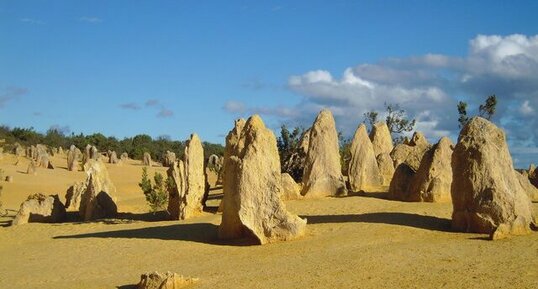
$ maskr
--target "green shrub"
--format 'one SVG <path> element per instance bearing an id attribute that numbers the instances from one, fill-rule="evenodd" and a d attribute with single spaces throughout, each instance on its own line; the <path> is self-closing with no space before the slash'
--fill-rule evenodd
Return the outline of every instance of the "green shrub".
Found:
<path id="1" fill-rule="evenodd" d="M 143 192 L 151 212 L 155 212 L 165 210 L 168 200 L 168 188 L 170 183 L 173 183 L 170 178 L 167 178 L 166 181 L 161 173 L 157 172 L 154 175 L 154 185 L 151 181 L 148 176 L 147 169 L 145 166 L 142 171 L 142 177 L 141 181 L 139 185 Z"/>

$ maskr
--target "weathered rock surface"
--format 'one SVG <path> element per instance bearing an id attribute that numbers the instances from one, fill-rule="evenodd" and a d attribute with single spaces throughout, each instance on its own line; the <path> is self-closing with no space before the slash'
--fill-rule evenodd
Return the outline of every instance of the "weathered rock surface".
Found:
<path id="1" fill-rule="evenodd" d="M 504 132 L 492 123 L 480 117 L 473 117 L 461 131 L 452 158 L 453 180 L 451 191 L 453 204 L 452 227 L 458 231 L 482 233 L 488 233 L 492 239 L 498 239 L 511 235 L 527 234 L 530 230 L 530 225 L 533 221 L 531 202 L 520 183 L 516 175 L 506 141 Z"/>
<path id="2" fill-rule="evenodd" d="M 282 189 L 281 194 L 281 198 L 283 201 L 292 200 L 297 200 L 302 198 L 301 194 L 300 193 L 301 189 L 300 185 L 296 183 L 294 179 L 287 173 L 282 173 L 281 176 Z"/>
<path id="3" fill-rule="evenodd" d="M 65 197 L 66 201 L 65 206 L 66 210 L 71 211 L 78 211 L 80 206 L 80 203 L 82 195 L 86 190 L 86 182 L 82 181 L 81 182 L 77 182 L 75 183 L 67 189 Z"/>
<path id="4" fill-rule="evenodd" d="M 181 219 L 180 203 L 184 203 L 184 201 L 187 183 L 185 173 L 185 166 L 183 160 L 179 160 L 167 170 L 167 174 L 174 182 L 174 187 L 169 189 L 168 206 L 167 210 L 169 214 L 171 219 L 177 220 Z"/>
<path id="5" fill-rule="evenodd" d="M 348 174 L 350 187 L 353 192 L 377 190 L 382 184 L 382 178 L 376 159 L 376 157 L 373 146 L 368 135 L 366 127 L 364 124 L 360 124 L 355 133 L 350 147 L 351 159 L 349 163 Z"/>
<path id="6" fill-rule="evenodd" d="M 114 151 L 111 151 L 109 155 L 109 163 L 112 164 L 117 164 L 119 161 L 117 155 L 118 154 Z"/>
<path id="7" fill-rule="evenodd" d="M 529 197 L 531 201 L 538 201 L 538 188 L 532 185 L 528 177 L 516 171 L 516 175 L 522 187 Z"/>
<path id="8" fill-rule="evenodd" d="M 67 153 L 67 167 L 69 171 L 77 171 L 78 169 L 78 161 L 79 157 L 77 149 L 74 145 L 71 145 L 71 146 L 68 152 Z"/>
<path id="9" fill-rule="evenodd" d="M 391 135 L 388 127 L 385 122 L 379 122 L 374 124 L 370 133 L 369 137 L 372 143 L 374 152 L 376 157 L 381 154 L 385 153 L 390 154 L 393 149 L 393 143 Z"/>
<path id="10" fill-rule="evenodd" d="M 30 162 L 27 168 L 27 174 L 32 175 L 36 175 L 37 171 L 35 170 L 37 170 L 37 166 L 34 160 L 30 160 Z"/>
<path id="11" fill-rule="evenodd" d="M 236 121 L 236 126 L 228 135 L 226 139 L 225 162 L 224 201 L 222 220 L 218 232 L 219 238 L 225 239 L 246 237 L 253 236 L 262 244 L 283 240 L 289 240 L 303 235 L 307 221 L 288 213 L 280 197 L 282 189 L 281 183 L 280 162 L 274 134 L 266 127 L 259 116 L 253 115 L 246 123 L 243 129 Z M 235 138 L 239 135 L 239 139 Z"/>
<path id="12" fill-rule="evenodd" d="M 167 150 L 164 154 L 163 157 L 163 166 L 168 167 L 169 167 L 173 166 L 176 161 L 176 154 L 173 152 Z"/>
<path id="13" fill-rule="evenodd" d="M 393 177 L 395 170 L 393 163 L 393 161 L 388 153 L 382 153 L 378 155 L 376 159 L 382 179 L 382 182 L 383 186 L 389 186 Z"/>
<path id="14" fill-rule="evenodd" d="M 137 285 L 137 289 L 177 289 L 184 288 L 198 282 L 199 278 L 187 278 L 172 272 L 161 273 L 157 272 L 153 272 L 149 273 L 141 274 L 141 280 Z"/>
<path id="15" fill-rule="evenodd" d="M 396 146 L 390 154 L 390 155 L 394 162 L 394 167 L 397 168 L 399 164 L 404 163 L 408 164 L 414 171 L 418 170 L 421 161 L 424 154 L 431 146 L 421 132 L 415 132 L 409 144 L 400 144 Z"/>
<path id="16" fill-rule="evenodd" d="M 311 198 L 330 196 L 340 196 L 347 195 L 347 191 L 344 179 L 341 170 L 340 156 L 339 152 L 338 137 L 333 116 L 329 110 L 323 110 L 318 115 L 312 126 L 309 138 L 309 146 L 307 156 L 305 162 L 305 167 L 302 180 L 303 184 L 301 195 Z"/>
<path id="17" fill-rule="evenodd" d="M 146 151 L 143 155 L 143 165 L 146 166 L 150 166 L 150 167 L 152 166 L 152 162 L 151 155 L 147 152 Z"/>
<path id="18" fill-rule="evenodd" d="M 529 167 L 528 174 L 528 178 L 531 184 L 538 188 L 538 171 L 534 165 L 535 164 L 531 164 Z"/>
<path id="19" fill-rule="evenodd" d="M 54 195 L 46 196 L 40 193 L 37 193 L 29 196 L 21 205 L 19 210 L 12 223 L 12 225 L 19 225 L 31 222 L 43 222 L 47 223 L 60 222 L 65 219 L 66 212 L 64 206 L 59 199 L 58 195 Z"/>
<path id="20" fill-rule="evenodd" d="M 230 186 L 228 189 L 224 189 L 225 185 L 224 180 L 226 179 L 226 175 L 227 167 L 231 167 L 231 157 L 236 154 L 237 146 L 239 145 L 239 141 L 241 134 L 246 122 L 244 119 L 241 118 L 234 121 L 234 128 L 229 132 L 226 138 L 225 150 L 224 154 L 223 163 L 223 169 L 222 176 L 223 174 L 223 192 L 233 190 L 235 187 L 235 182 L 233 186 L 230 182 L 234 181 L 232 177 L 230 180 L 229 185 Z M 224 196 L 219 205 L 218 212 L 223 212 L 226 198 Z M 240 220 L 235 220 L 228 222 L 231 223 L 240 224 Z M 231 214 L 229 216 L 235 216 L 237 215 Z M 233 169 L 229 168 L 228 170 Z"/>
<path id="21" fill-rule="evenodd" d="M 442 137 L 440 141 L 425 153 L 418 170 L 412 179 L 404 200 L 409 201 L 436 202 L 451 202 L 451 197 L 452 171 L 451 164 L 452 154 L 454 144 L 446 137 Z"/>
<path id="22" fill-rule="evenodd" d="M 25 150 L 19 143 L 15 143 L 15 145 L 14 154 L 19 157 L 24 156 L 25 154 Z"/>
<path id="23" fill-rule="evenodd" d="M 87 176 L 85 183 L 84 182 L 85 189 L 81 196 L 79 208 L 79 214 L 85 221 L 103 218 L 111 218 L 116 216 L 117 212 L 117 206 L 114 199 L 114 196 L 116 189 L 110 178 L 107 170 L 105 164 L 98 160 L 91 159 L 83 166 Z"/>
<path id="24" fill-rule="evenodd" d="M 395 147 L 394 148 L 390 155 L 394 162 L 395 171 L 389 187 L 388 197 L 391 199 L 402 200 L 411 200 L 409 188 L 414 176 L 419 169 L 423 156 L 431 147 L 428 143 L 423 134 L 419 132 L 415 132 L 411 140 L 406 144 L 400 144 Z M 401 165 L 406 165 L 400 169 Z"/>

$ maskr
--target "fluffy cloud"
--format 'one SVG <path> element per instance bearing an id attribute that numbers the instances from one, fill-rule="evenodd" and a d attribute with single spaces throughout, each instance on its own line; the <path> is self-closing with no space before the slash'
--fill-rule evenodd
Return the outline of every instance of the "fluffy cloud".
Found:
<path id="1" fill-rule="evenodd" d="M 466 101 L 469 105 L 469 112 L 475 115 L 478 107 L 489 95 L 496 94 L 498 101 L 497 112 L 493 120 L 505 129 L 511 146 L 519 148 L 514 153 L 522 152 L 522 148 L 529 148 L 532 152 L 538 145 L 538 118 L 535 112 L 538 105 L 538 36 L 515 35 L 507 36 L 489 35 L 479 35 L 469 42 L 469 53 L 464 57 L 434 54 L 403 58 L 393 58 L 385 59 L 373 64 L 361 64 L 345 69 L 340 77 L 335 77 L 328 71 L 321 69 L 309 71 L 303 74 L 290 76 L 288 80 L 288 88 L 300 96 L 302 100 L 294 107 L 286 108 L 293 113 L 282 114 L 283 108 L 265 108 L 257 113 L 278 117 L 283 122 L 308 126 L 320 108 L 328 108 L 333 111 L 338 125 L 347 135 L 351 135 L 358 123 L 362 121 L 364 112 L 373 110 L 384 111 L 384 103 L 396 103 L 406 110 L 409 115 L 417 119 L 416 130 L 422 130 L 433 142 L 442 136 L 451 136 L 454 140 L 459 132 L 457 117 L 456 103 L 461 100 Z M 257 111 L 254 107 L 246 111 Z"/>

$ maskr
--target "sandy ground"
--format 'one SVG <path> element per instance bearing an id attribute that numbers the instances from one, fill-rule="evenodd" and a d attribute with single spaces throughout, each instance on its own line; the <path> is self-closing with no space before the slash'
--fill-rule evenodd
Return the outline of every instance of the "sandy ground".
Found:
<path id="1" fill-rule="evenodd" d="M 298 240 L 254 247 L 243 241 L 223 242 L 216 239 L 216 230 L 222 216 L 209 212 L 188 221 L 149 221 L 156 218 L 148 214 L 143 195 L 138 187 L 142 166 L 135 161 L 123 166 L 109 165 L 109 172 L 118 189 L 118 204 L 122 219 L 83 223 L 43 224 L 32 223 L 15 227 L 0 227 L 0 288 L 131 288 L 138 282 L 140 273 L 151 271 L 170 271 L 201 279 L 196 288 L 508 288 L 538 288 L 538 233 L 496 241 L 487 241 L 485 235 L 456 233 L 450 231 L 451 204 L 409 203 L 384 200 L 382 194 L 286 202 L 288 210 L 308 219 L 307 234 Z M 84 178 L 83 172 L 68 172 L 65 168 L 65 159 L 55 157 L 52 162 L 58 166 L 55 170 L 38 169 L 37 176 L 25 175 L 28 160 L 22 160 L 14 167 L 15 157 L 7 154 L 0 162 L 0 168 L 15 178 L 13 183 L 0 183 L 5 186 L 2 198 L 5 207 L 15 210 L 28 194 L 36 192 L 60 193 L 62 200 L 68 185 Z M 220 190 L 214 190 L 210 205 L 217 206 Z M 0 219 L 1 224 L 7 225 L 10 217 Z M 151 169 L 164 172 L 165 168 Z M 533 209 L 538 210 L 536 202 Z"/>

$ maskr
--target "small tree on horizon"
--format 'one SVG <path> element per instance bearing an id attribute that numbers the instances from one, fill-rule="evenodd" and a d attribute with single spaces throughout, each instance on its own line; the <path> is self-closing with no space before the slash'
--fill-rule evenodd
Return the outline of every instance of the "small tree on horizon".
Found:
<path id="1" fill-rule="evenodd" d="M 410 119 L 408 118 L 405 110 L 401 108 L 399 104 L 390 104 L 384 103 L 387 115 L 385 121 L 393 139 L 393 142 L 396 144 L 403 142 L 403 137 L 399 135 L 404 132 L 408 132 L 413 130 L 416 123 L 416 119 Z M 375 111 L 370 111 L 365 113 L 363 122 L 370 128 L 374 127 L 373 126 L 378 120 L 379 113 Z"/>
<path id="2" fill-rule="evenodd" d="M 495 94 L 492 95 L 487 97 L 485 103 L 479 106 L 478 116 L 482 117 L 490 121 L 496 111 L 497 99 Z M 469 122 L 470 118 L 467 113 L 467 103 L 462 101 L 457 103 L 457 108 L 459 116 L 458 120 L 460 129 L 462 128 Z"/>

